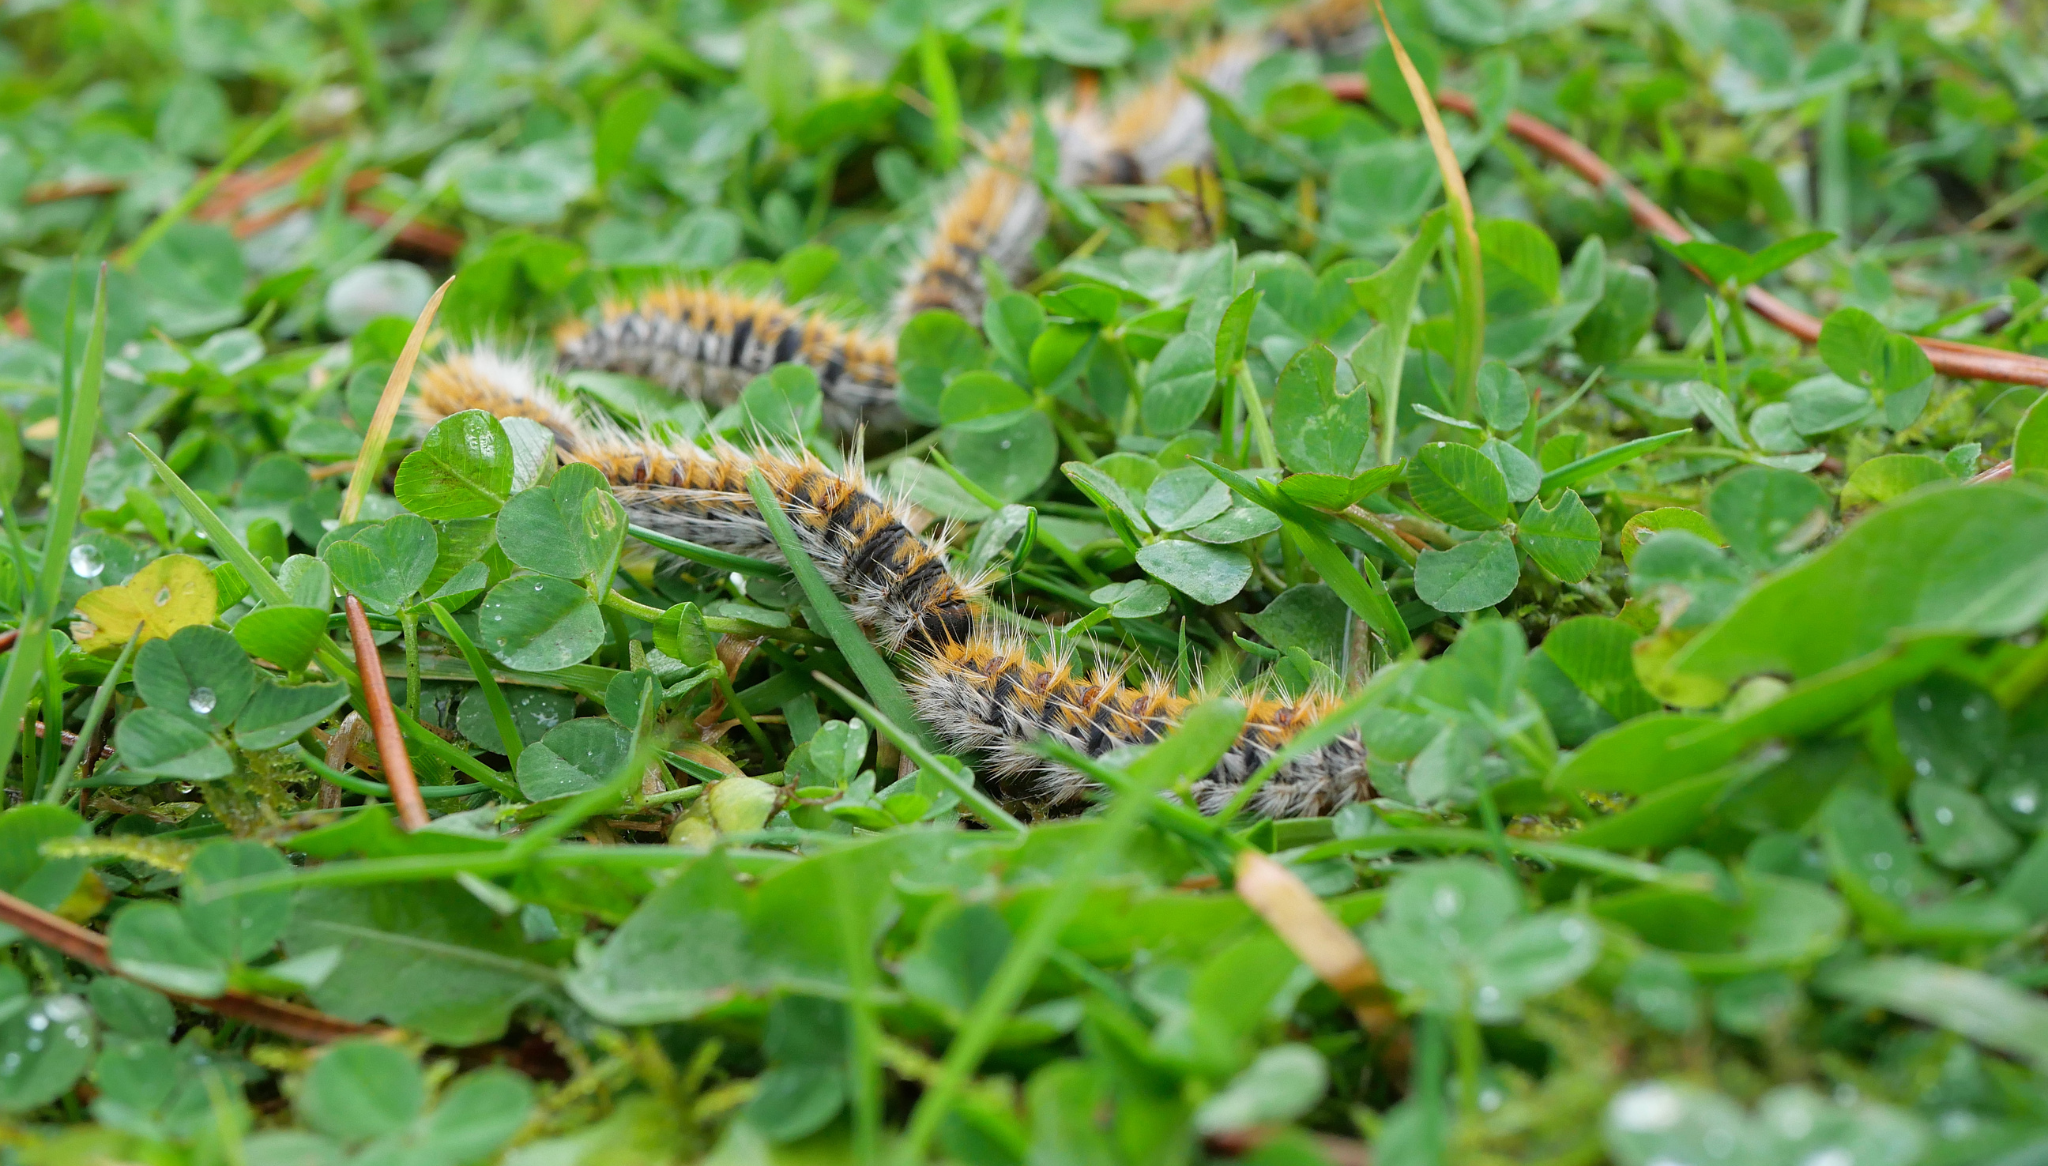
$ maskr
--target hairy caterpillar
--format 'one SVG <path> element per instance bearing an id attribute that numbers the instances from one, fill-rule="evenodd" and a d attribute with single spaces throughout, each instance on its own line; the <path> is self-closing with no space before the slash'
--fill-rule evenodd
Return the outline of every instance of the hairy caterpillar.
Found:
<path id="1" fill-rule="evenodd" d="M 743 294 L 715 288 L 672 285 L 606 304 L 596 322 L 576 321 L 556 332 L 559 367 L 629 373 L 718 407 L 731 403 L 750 380 L 781 363 L 801 363 L 817 372 L 826 422 L 846 432 L 863 425 L 886 429 L 902 429 L 908 422 L 898 407 L 894 340 L 875 336 L 766 294 Z"/>
<path id="2" fill-rule="evenodd" d="M 809 455 L 742 451 L 724 443 L 707 450 L 691 444 L 629 434 L 607 422 L 587 422 L 543 384 L 531 365 L 479 350 L 440 361 L 422 374 L 417 412 L 429 422 L 470 408 L 532 419 L 550 428 L 563 457 L 598 468 L 636 523 L 689 541 L 775 562 L 782 558 L 746 487 L 747 472 L 758 467 L 791 513 L 806 550 L 855 616 L 892 648 L 949 642 L 969 635 L 973 622 L 970 604 L 979 589 L 953 577 L 941 544 L 914 535 L 900 509 L 871 495 L 858 474 L 838 475 Z"/>
<path id="3" fill-rule="evenodd" d="M 1063 175 L 1079 184 L 1132 184 L 1156 181 L 1174 168 L 1204 161 L 1211 149 L 1207 107 L 1200 94 L 1187 86 L 1182 77 L 1194 77 L 1221 93 L 1234 94 L 1241 90 L 1247 73 L 1268 51 L 1262 38 L 1240 34 L 1219 38 L 1182 57 L 1168 73 L 1105 109 L 1084 109 L 1074 116 L 1063 160 Z"/>
<path id="4" fill-rule="evenodd" d="M 1033 150 L 1032 124 L 1020 113 L 982 160 L 972 167 L 953 196 L 938 209 L 924 252 L 907 272 L 896 306 L 897 320 L 904 321 L 924 310 L 947 309 L 978 325 L 988 291 L 982 264 L 986 261 L 1011 278 L 1020 272 L 1032 246 L 1043 232 L 1049 215 L 1046 200 L 1030 174 Z"/>
<path id="5" fill-rule="evenodd" d="M 1081 775 L 1044 761 L 1028 749 L 1029 741 L 1050 734 L 1089 756 L 1156 740 L 1176 722 L 1188 703 L 1161 685 L 1130 686 L 1112 678 L 1077 679 L 1064 664 L 1037 662 L 976 611 L 980 585 L 955 578 L 942 543 L 919 536 L 900 508 L 871 494 L 858 473 L 837 474 L 811 457 L 694 446 L 627 434 L 606 422 L 587 422 L 545 385 L 531 365 L 481 350 L 452 357 L 423 372 L 417 411 L 428 422 L 469 408 L 532 419 L 551 429 L 563 456 L 601 470 L 635 522 L 720 549 L 770 560 L 781 558 L 744 484 L 748 469 L 759 468 L 792 516 L 799 539 L 851 612 L 883 642 L 907 655 L 906 684 L 923 717 L 953 748 L 984 750 L 998 774 L 1030 783 L 1034 793 L 1057 804 L 1087 788 Z M 1363 745 L 1353 733 L 1294 759 L 1257 793 L 1251 808 L 1270 817 L 1325 813 L 1370 794 Z M 1200 808 L 1213 813 L 1294 733 L 1320 717 L 1323 703 L 1255 700 L 1242 738 L 1193 789 Z"/>
<path id="6" fill-rule="evenodd" d="M 1040 793 L 1055 804 L 1077 795 L 1087 784 L 1077 773 L 1047 764 L 1027 747 L 1031 740 L 1048 735 L 1089 756 L 1158 739 L 1176 723 L 1190 703 L 1162 682 L 1132 687 L 1112 678 L 1077 678 L 1064 663 L 1035 661 L 1020 644 L 983 632 L 969 640 L 943 644 L 922 659 L 911 691 L 923 717 L 958 747 L 984 750 L 997 773 L 1037 780 Z M 1266 817 L 1314 816 L 1371 796 L 1362 741 L 1353 733 L 1288 762 L 1253 796 L 1252 809 Z M 1206 814 L 1222 809 L 1244 783 L 1296 732 L 1318 720 L 1328 707 L 1318 699 L 1289 704 L 1270 699 L 1251 699 L 1245 731 L 1214 768 L 1192 786 L 1197 805 Z"/>
<path id="7" fill-rule="evenodd" d="M 1224 34 L 1181 56 L 1166 73 L 1103 110 L 1085 109 L 1078 112 L 1066 137 L 1062 173 L 1070 181 L 1083 184 L 1129 184 L 1155 182 L 1179 166 L 1204 163 L 1212 152 L 1207 102 L 1184 81 L 1191 76 L 1226 97 L 1241 95 L 1251 69 L 1274 50 L 1289 47 L 1334 51 L 1349 46 L 1369 12 L 1363 0 L 1314 0 L 1280 11 L 1263 31 Z"/>

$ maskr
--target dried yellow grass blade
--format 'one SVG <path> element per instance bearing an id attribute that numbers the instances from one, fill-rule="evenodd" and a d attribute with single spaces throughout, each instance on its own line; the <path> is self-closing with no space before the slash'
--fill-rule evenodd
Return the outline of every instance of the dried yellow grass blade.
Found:
<path id="1" fill-rule="evenodd" d="M 384 388 L 368 429 L 339 512 L 339 522 L 345 524 L 355 521 L 371 485 L 380 473 L 384 450 L 422 347 L 444 295 L 457 277 L 452 275 L 433 294 L 417 319 Z"/>

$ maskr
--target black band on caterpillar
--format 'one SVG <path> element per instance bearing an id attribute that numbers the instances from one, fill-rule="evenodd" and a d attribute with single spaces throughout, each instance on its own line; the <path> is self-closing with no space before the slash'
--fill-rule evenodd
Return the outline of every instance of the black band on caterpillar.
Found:
<path id="1" fill-rule="evenodd" d="M 750 380 L 781 363 L 802 363 L 818 374 L 826 423 L 847 433 L 862 426 L 893 430 L 909 424 L 898 405 L 894 342 L 868 335 L 817 312 L 792 306 L 771 295 L 747 295 L 714 288 L 673 285 L 605 304 L 596 322 L 577 321 L 557 331 L 558 366 L 631 374 L 719 408 L 731 403 Z"/>

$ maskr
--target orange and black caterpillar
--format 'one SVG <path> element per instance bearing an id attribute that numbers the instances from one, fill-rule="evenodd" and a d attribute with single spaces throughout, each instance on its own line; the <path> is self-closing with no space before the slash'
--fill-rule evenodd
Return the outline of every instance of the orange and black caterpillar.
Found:
<path id="1" fill-rule="evenodd" d="M 896 305 L 897 320 L 904 321 L 925 310 L 949 310 L 978 325 L 989 292 L 982 264 L 987 261 L 1009 278 L 1018 275 L 1048 220 L 1048 202 L 1031 175 L 1033 136 L 1030 120 L 1019 114 L 983 159 L 970 168 L 957 191 L 938 209 L 924 251 L 906 273 Z"/>
<path id="2" fill-rule="evenodd" d="M 1234 32 L 1214 38 L 1179 57 L 1165 73 L 1105 108 L 1082 108 L 1072 115 L 1062 141 L 1062 176 L 1076 184 L 1131 184 L 1156 182 L 1178 167 L 1204 163 L 1212 152 L 1208 104 L 1184 80 L 1189 77 L 1226 96 L 1241 96 L 1252 67 L 1273 51 L 1290 47 L 1333 51 L 1349 48 L 1370 12 L 1363 0 L 1312 0 L 1283 10 L 1260 32 Z M 1186 6 L 1168 3 L 1157 10 Z"/>
<path id="3" fill-rule="evenodd" d="M 1234 95 L 1241 91 L 1248 71 L 1269 51 L 1263 38 L 1239 34 L 1218 38 L 1179 58 L 1168 72 L 1106 108 L 1082 108 L 1071 117 L 1063 141 L 1062 174 L 1070 182 L 1086 185 L 1111 184 L 1122 185 L 1156 182 L 1177 167 L 1204 162 L 1212 149 L 1206 104 L 1200 94 L 1188 87 L 1183 78 L 1191 76 L 1223 94 Z"/>
<path id="4" fill-rule="evenodd" d="M 417 411 L 428 422 L 469 409 L 532 419 L 549 428 L 563 458 L 591 465 L 605 475 L 634 523 L 683 539 L 755 558 L 780 562 L 781 556 L 746 486 L 748 470 L 759 469 L 790 513 L 804 548 L 858 620 L 893 649 L 929 646 L 965 638 L 974 626 L 971 604 L 979 589 L 954 577 L 941 544 L 915 535 L 899 508 L 870 494 L 858 473 L 839 475 L 808 454 L 746 452 L 722 443 L 711 448 L 626 433 L 610 423 L 587 421 L 543 383 L 534 367 L 484 350 L 454 356 L 429 367 L 421 377 Z"/>
<path id="5" fill-rule="evenodd" d="M 1078 679 L 1062 664 L 1036 661 L 979 611 L 980 586 L 955 577 L 942 543 L 920 537 L 904 510 L 871 494 L 858 473 L 837 473 L 811 457 L 688 444 L 626 434 L 607 422 L 586 420 L 544 383 L 532 365 L 480 350 L 454 356 L 423 371 L 417 410 L 429 422 L 470 408 L 534 420 L 551 430 L 562 457 L 600 469 L 636 523 L 702 544 L 776 562 L 781 557 L 745 485 L 748 470 L 758 468 L 792 517 L 798 539 L 857 620 L 905 658 L 905 681 L 922 717 L 953 749 L 985 751 L 999 775 L 1029 783 L 1033 794 L 1057 805 L 1088 788 L 1082 775 L 1037 757 L 1029 742 L 1049 735 L 1090 756 L 1157 740 L 1177 722 L 1188 703 L 1161 685 L 1130 686 L 1115 678 Z M 1347 734 L 1288 763 L 1253 798 L 1252 811 L 1269 816 L 1320 815 L 1370 795 L 1364 748 L 1356 734 Z M 1255 700 L 1245 733 L 1213 770 L 1193 786 L 1202 810 L 1214 813 L 1295 733 L 1323 715 L 1323 703 Z"/>
<path id="6" fill-rule="evenodd" d="M 1121 747 L 1155 742 L 1177 723 L 1191 702 L 1163 682 L 1132 686 L 1112 677 L 1077 678 L 1064 663 L 1036 661 L 1020 644 L 979 631 L 973 638 L 944 644 L 925 654 L 909 687 L 923 719 L 945 736 L 953 748 L 982 750 L 997 774 L 1034 781 L 1039 795 L 1056 804 L 1079 795 L 1088 785 L 1079 773 L 1046 763 L 1028 744 L 1049 736 L 1092 758 Z M 1318 816 L 1372 796 L 1362 741 L 1354 732 L 1287 762 L 1253 797 L 1251 810 L 1268 818 Z M 1251 699 L 1246 729 L 1209 774 L 1194 783 L 1192 793 L 1202 813 L 1216 813 L 1298 731 L 1316 722 L 1327 710 L 1326 702 L 1314 699 L 1290 704 L 1270 699 Z"/>
<path id="7" fill-rule="evenodd" d="M 846 432 L 864 425 L 897 430 L 909 423 L 898 407 L 894 341 L 868 334 L 812 310 L 791 306 L 774 296 L 676 284 L 605 303 L 596 321 L 576 321 L 557 331 L 558 367 L 628 373 L 718 407 L 731 403 L 750 380 L 781 363 L 800 363 L 817 373 L 826 423 Z"/>

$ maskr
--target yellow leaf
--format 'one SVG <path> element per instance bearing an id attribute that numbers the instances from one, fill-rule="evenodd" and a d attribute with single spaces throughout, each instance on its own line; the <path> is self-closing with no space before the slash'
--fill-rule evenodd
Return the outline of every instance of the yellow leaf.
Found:
<path id="1" fill-rule="evenodd" d="M 75 606 L 83 619 L 71 625 L 74 640 L 88 653 L 118 652 L 140 624 L 142 641 L 168 637 L 183 626 L 211 624 L 217 614 L 218 587 L 210 570 L 195 557 L 173 554 L 150 563 L 123 584 L 94 590 L 80 597 Z"/>

